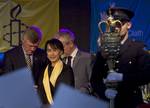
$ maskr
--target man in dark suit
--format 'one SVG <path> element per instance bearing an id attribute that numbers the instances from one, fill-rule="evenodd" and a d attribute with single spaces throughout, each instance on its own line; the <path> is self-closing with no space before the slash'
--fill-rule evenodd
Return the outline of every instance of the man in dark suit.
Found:
<path id="1" fill-rule="evenodd" d="M 67 29 L 60 29 L 60 31 L 56 34 L 56 38 L 60 40 L 63 44 L 64 48 L 64 62 L 72 67 L 73 69 L 75 80 L 75 88 L 85 93 L 86 93 L 90 92 L 88 90 L 88 85 L 90 81 L 90 79 L 92 68 L 92 55 L 86 52 L 84 52 L 78 49 L 77 45 L 75 43 L 75 38 L 74 34 L 71 30 Z"/>
<path id="2" fill-rule="evenodd" d="M 6 73 L 23 68 L 24 67 L 28 67 L 29 70 L 33 72 L 32 73 L 35 84 L 37 84 L 38 78 L 40 76 L 38 76 L 43 68 L 45 68 L 47 62 L 47 58 L 46 54 L 42 49 L 38 48 L 40 42 L 42 37 L 42 33 L 39 28 L 35 26 L 30 26 L 32 27 L 27 28 L 27 30 L 26 30 L 21 38 L 22 40 L 22 45 L 16 47 L 5 52 L 4 65 L 4 73 Z"/>
<path id="3" fill-rule="evenodd" d="M 108 68 L 107 60 L 108 60 L 107 52 L 101 49 L 97 54 L 95 63 L 93 67 L 91 79 L 91 84 L 95 92 L 98 94 L 99 98 L 108 100 L 109 99 L 115 99 L 114 103 L 115 107 L 113 108 L 137 108 L 137 106 L 143 102 L 141 90 L 141 86 L 149 83 L 150 81 L 150 56 L 147 51 L 144 50 L 144 45 L 140 42 L 135 41 L 131 40 L 128 39 L 128 31 L 131 27 L 131 25 L 132 25 L 130 21 L 134 14 L 132 11 L 122 8 L 118 8 L 113 7 L 115 8 L 110 8 L 109 13 L 111 13 L 111 16 L 116 20 L 120 20 L 122 23 L 121 30 L 119 36 L 121 36 L 121 40 L 120 53 L 117 58 L 116 66 L 113 71 L 113 72 L 108 73 L 109 69 Z M 116 83 L 118 84 L 116 88 L 117 89 L 112 88 L 108 88 L 108 83 L 112 85 L 112 84 Z"/>

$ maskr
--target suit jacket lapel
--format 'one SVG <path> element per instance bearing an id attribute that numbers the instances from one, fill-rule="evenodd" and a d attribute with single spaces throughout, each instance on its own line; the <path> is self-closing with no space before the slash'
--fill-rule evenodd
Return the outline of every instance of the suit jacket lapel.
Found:
<path id="1" fill-rule="evenodd" d="M 130 40 L 126 40 L 126 41 L 121 47 L 120 51 L 120 55 L 121 55 L 128 50 L 129 46 L 130 46 L 131 42 Z"/>
<path id="2" fill-rule="evenodd" d="M 23 61 L 21 62 L 23 66 L 26 66 L 25 56 L 23 51 L 22 46 L 19 46 L 18 51 L 19 55 L 18 53 L 18 58 L 16 59 L 21 60 Z"/>
<path id="3" fill-rule="evenodd" d="M 38 55 L 38 50 L 36 49 L 37 50 L 33 53 L 32 57 L 33 55 L 32 68 L 33 71 L 36 70 L 36 66 L 35 68 L 36 64 L 39 64 L 39 61 L 37 55 L 38 57 L 37 53 Z"/>
<path id="4" fill-rule="evenodd" d="M 79 59 L 81 54 L 81 53 L 78 49 L 78 51 L 73 61 L 73 68 L 75 68 L 76 64 L 78 64 Z"/>

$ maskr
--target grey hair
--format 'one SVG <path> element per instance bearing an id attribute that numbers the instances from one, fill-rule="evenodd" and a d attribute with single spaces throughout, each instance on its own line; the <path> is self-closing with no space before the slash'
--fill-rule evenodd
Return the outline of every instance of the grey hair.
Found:
<path id="1" fill-rule="evenodd" d="M 63 29 L 65 28 L 59 30 L 59 31 L 55 36 L 56 38 L 63 37 L 67 39 L 68 40 L 70 40 L 74 42 L 75 41 L 75 37 L 73 32 L 71 30 L 67 29 Z"/>
<path id="2" fill-rule="evenodd" d="M 36 26 L 31 26 L 27 28 L 23 34 L 22 39 L 23 41 L 24 37 L 28 37 L 26 38 L 29 39 L 32 43 L 36 43 L 42 39 L 42 31 L 40 30 L 41 29 Z"/>

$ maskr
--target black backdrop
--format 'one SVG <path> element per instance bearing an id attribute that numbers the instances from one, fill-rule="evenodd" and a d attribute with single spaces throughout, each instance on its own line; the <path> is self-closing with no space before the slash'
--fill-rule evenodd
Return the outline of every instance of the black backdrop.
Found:
<path id="1" fill-rule="evenodd" d="M 85 51 L 89 51 L 90 49 L 90 0 L 60 0 L 60 28 L 68 28 L 70 29 L 75 33 L 78 47 L 83 50 Z"/>

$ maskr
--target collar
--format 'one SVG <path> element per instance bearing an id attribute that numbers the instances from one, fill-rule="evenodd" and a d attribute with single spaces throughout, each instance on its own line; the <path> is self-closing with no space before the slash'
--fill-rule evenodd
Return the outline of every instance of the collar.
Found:
<path id="1" fill-rule="evenodd" d="M 26 54 L 26 53 L 22 45 L 23 52 L 25 56 Z"/>
<path id="2" fill-rule="evenodd" d="M 76 55 L 78 51 L 78 50 L 77 46 L 70 56 L 72 56 L 74 58 Z"/>
<path id="3" fill-rule="evenodd" d="M 28 53 L 27 55 L 22 45 L 23 52 L 25 56 L 28 55 Z M 34 54 L 30 55 L 30 57 L 34 56 L 32 55 Z"/>
<path id="4" fill-rule="evenodd" d="M 123 40 L 121 41 L 121 45 L 123 45 L 126 41 L 128 38 L 128 36 L 125 36 Z"/>
<path id="5" fill-rule="evenodd" d="M 25 58 L 27 55 L 22 45 L 22 47 Z M 34 54 L 30 55 L 32 65 L 33 63 L 33 55 Z"/>

